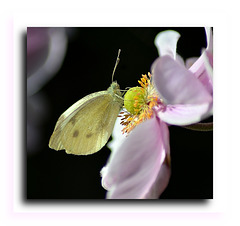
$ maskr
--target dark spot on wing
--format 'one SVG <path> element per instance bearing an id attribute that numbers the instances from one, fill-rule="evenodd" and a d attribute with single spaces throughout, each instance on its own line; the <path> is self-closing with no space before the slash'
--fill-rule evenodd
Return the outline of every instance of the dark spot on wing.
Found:
<path id="1" fill-rule="evenodd" d="M 79 133 L 78 129 L 77 131 L 76 129 L 73 134 L 73 137 L 77 137 Z"/>
<path id="2" fill-rule="evenodd" d="M 85 135 L 87 136 L 85 137 L 90 138 L 93 134 L 92 133 L 89 133 Z"/>

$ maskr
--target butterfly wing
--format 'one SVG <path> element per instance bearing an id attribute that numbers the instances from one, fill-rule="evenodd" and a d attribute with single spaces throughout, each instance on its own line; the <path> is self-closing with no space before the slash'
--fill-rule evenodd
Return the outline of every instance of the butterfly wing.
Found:
<path id="1" fill-rule="evenodd" d="M 106 91 L 102 91 L 95 93 L 91 94 L 78 101 L 63 113 L 58 120 L 53 133 L 50 139 L 49 147 L 56 150 L 60 150 L 65 149 L 67 153 L 79 155 L 86 155 L 94 153 L 100 150 L 107 142 L 112 132 L 115 121 L 120 110 L 122 106 L 121 102 L 117 101 L 115 97 Z"/>

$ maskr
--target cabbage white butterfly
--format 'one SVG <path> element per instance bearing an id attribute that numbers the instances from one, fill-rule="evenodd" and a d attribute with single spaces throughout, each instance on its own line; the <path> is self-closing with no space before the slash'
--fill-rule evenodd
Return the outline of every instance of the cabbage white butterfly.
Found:
<path id="1" fill-rule="evenodd" d="M 66 153 L 78 155 L 86 155 L 94 153 L 100 150 L 107 142 L 112 132 L 116 119 L 123 104 L 123 100 L 119 85 L 113 81 L 109 88 L 105 91 L 96 92 L 88 95 L 78 101 L 69 108 L 59 117 L 49 142 L 49 147 L 56 150 L 60 150 L 65 149 Z M 119 62 L 120 48 L 119 50 L 112 76 L 112 81 L 116 67 Z"/>

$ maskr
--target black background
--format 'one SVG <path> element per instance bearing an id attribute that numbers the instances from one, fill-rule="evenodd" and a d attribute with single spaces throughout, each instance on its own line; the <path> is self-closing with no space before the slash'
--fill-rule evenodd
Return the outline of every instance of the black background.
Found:
<path id="1" fill-rule="evenodd" d="M 66 56 L 61 68 L 52 80 L 45 85 L 35 96 L 39 95 L 44 96 L 47 102 L 46 115 L 44 122 L 38 127 L 41 135 L 41 142 L 37 145 L 36 150 L 31 150 L 26 146 L 27 152 L 22 153 L 26 156 L 25 166 L 26 164 L 23 199 L 104 199 L 106 192 L 101 185 L 100 171 L 107 161 L 110 151 L 107 147 L 92 155 L 86 156 L 79 156 L 69 155 L 62 151 L 56 151 L 49 148 L 48 143 L 58 117 L 71 105 L 86 95 L 97 91 L 106 90 L 111 82 L 111 76 L 119 47 L 121 49 L 120 62 L 117 68 L 114 79 L 118 81 L 122 89 L 138 85 L 137 80 L 144 74 L 150 71 L 151 64 L 159 56 L 153 40 L 158 32 L 169 29 L 178 31 L 181 35 L 177 48 L 178 53 L 185 59 L 195 56 L 200 56 L 202 48 L 207 46 L 204 28 L 200 27 L 196 28 L 105 28 L 98 28 L 68 28 L 69 38 Z M 208 199 L 213 198 L 213 132 L 197 132 L 174 126 L 170 126 L 170 138 L 172 174 L 168 187 L 161 196 L 162 199 Z"/>

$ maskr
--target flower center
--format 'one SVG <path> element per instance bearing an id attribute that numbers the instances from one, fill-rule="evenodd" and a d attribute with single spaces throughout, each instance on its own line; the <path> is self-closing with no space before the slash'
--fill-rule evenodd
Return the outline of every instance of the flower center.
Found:
<path id="1" fill-rule="evenodd" d="M 145 103 L 146 90 L 144 88 L 140 87 L 134 87 L 130 89 L 129 89 L 125 95 L 124 98 L 124 105 L 126 109 L 129 113 L 134 114 L 132 115 L 139 114 L 141 111 L 141 109 Z"/>
<path id="2" fill-rule="evenodd" d="M 122 114 L 123 118 L 120 120 L 122 120 L 121 124 L 125 126 L 123 130 L 121 131 L 124 133 L 128 133 L 139 124 L 144 121 L 151 118 L 152 117 L 154 112 L 153 108 L 158 104 L 159 99 L 151 83 L 151 75 L 149 72 L 147 77 L 147 75 L 142 75 L 142 79 L 138 81 L 141 86 L 142 87 L 134 87 L 128 90 L 124 97 L 124 105 L 125 109 L 129 112 L 121 112 L 120 115 Z"/>

